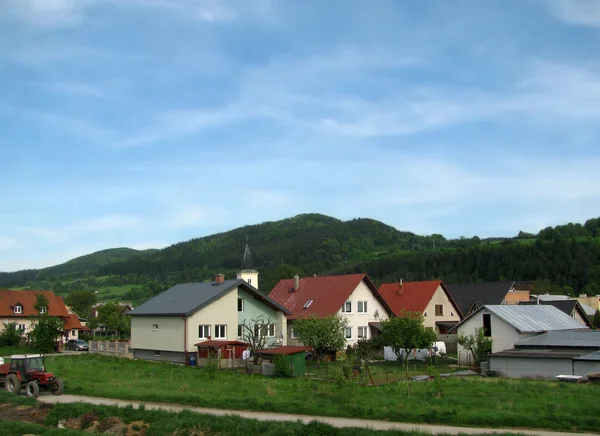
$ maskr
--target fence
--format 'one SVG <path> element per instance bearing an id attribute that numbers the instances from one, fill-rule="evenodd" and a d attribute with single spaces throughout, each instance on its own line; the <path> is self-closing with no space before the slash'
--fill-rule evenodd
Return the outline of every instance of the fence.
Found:
<path id="1" fill-rule="evenodd" d="M 95 353 L 115 356 L 132 358 L 133 356 L 132 350 L 130 348 L 130 341 L 89 341 L 88 344 L 90 353 Z"/>

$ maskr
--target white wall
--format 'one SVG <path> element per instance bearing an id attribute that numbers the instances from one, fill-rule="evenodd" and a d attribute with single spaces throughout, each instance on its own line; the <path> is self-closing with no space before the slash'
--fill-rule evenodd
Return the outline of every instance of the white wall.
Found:
<path id="1" fill-rule="evenodd" d="M 574 368 L 574 375 L 586 376 L 590 374 L 600 373 L 600 361 L 592 361 L 574 360 L 573 366 Z"/>
<path id="2" fill-rule="evenodd" d="M 138 349 L 176 351 L 183 352 L 184 322 L 181 317 L 157 317 L 131 316 L 131 348 Z M 158 330 L 154 330 L 153 325 L 158 324 Z"/>
<path id="3" fill-rule="evenodd" d="M 431 300 L 426 308 L 427 316 L 424 316 L 424 326 L 432 328 L 437 332 L 439 332 L 435 324 L 438 321 L 453 321 L 460 322 L 460 317 L 458 312 L 451 303 L 446 294 L 440 285 L 434 294 Z M 443 307 L 443 316 L 435 316 L 435 306 L 441 304 Z"/>
<path id="4" fill-rule="evenodd" d="M 376 322 L 388 319 L 388 315 L 385 309 L 373 295 L 370 289 L 363 280 L 361 282 L 347 300 L 352 302 L 352 313 L 342 313 L 342 308 L 337 312 L 348 320 L 348 326 L 352 328 L 352 339 L 347 341 L 348 345 L 354 345 L 358 340 L 358 327 L 367 327 L 367 339 L 370 335 L 369 322 Z M 367 314 L 358 313 L 358 301 L 367 301 Z"/>
<path id="5" fill-rule="evenodd" d="M 237 340 L 238 315 L 237 308 L 238 293 L 236 288 L 214 301 L 209 305 L 196 312 L 188 318 L 187 351 L 195 352 L 197 348 L 195 346 L 196 343 L 206 340 L 199 338 L 199 325 L 211 325 L 210 331 L 211 339 L 216 340 Z M 226 338 L 216 338 L 215 333 L 215 325 L 226 325 Z"/>
<path id="6" fill-rule="evenodd" d="M 572 375 L 573 371 L 572 367 L 573 363 L 572 359 L 555 359 L 516 357 L 499 357 L 490 357 L 490 370 L 495 371 L 500 375 L 512 378 L 528 378 L 553 379 L 560 374 Z"/>
<path id="7" fill-rule="evenodd" d="M 249 284 L 253 286 L 254 288 L 259 289 L 259 274 L 257 271 L 251 270 L 244 270 L 237 273 L 237 279 L 240 279 L 245 281 Z"/>
<path id="8" fill-rule="evenodd" d="M 524 338 L 531 335 L 520 335 L 518 331 L 512 326 L 485 309 L 482 309 L 461 325 L 458 329 L 458 335 L 474 335 L 477 329 L 483 327 L 483 314 L 491 313 L 491 336 L 493 341 L 492 346 L 492 353 L 514 348 L 514 345 L 521 337 Z M 468 364 L 469 358 L 472 363 L 472 358 L 469 351 L 465 350 L 459 343 L 458 352 L 459 364 Z"/>

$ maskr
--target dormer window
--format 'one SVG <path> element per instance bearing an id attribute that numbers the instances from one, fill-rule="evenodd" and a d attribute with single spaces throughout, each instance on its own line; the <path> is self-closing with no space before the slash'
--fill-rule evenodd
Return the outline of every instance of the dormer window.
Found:
<path id="1" fill-rule="evenodd" d="M 22 309 L 23 309 L 21 305 L 17 305 L 15 306 L 14 307 L 14 313 L 16 314 L 20 314 L 22 313 Z"/>
<path id="2" fill-rule="evenodd" d="M 45 306 L 41 306 L 39 309 L 40 314 L 43 314 L 47 312 L 47 307 Z"/>

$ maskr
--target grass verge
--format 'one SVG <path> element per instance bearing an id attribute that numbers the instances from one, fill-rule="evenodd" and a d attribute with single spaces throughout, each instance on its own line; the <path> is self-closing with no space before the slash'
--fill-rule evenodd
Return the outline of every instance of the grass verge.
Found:
<path id="1" fill-rule="evenodd" d="M 241 409 L 325 416 L 331 416 L 478 427 L 534 428 L 564 431 L 597 431 L 597 421 L 600 414 L 600 386 L 592 384 L 573 384 L 545 381 L 474 377 L 460 378 L 438 378 L 433 382 L 404 381 L 376 386 L 360 386 L 341 378 L 336 381 L 318 381 L 307 378 L 281 379 L 252 376 L 221 371 L 214 374 L 201 368 L 185 367 L 162 363 L 129 360 L 96 355 L 81 355 L 49 358 L 47 363 L 49 370 L 65 381 L 65 393 L 102 397 L 183 404 L 224 409 Z"/>
<path id="2" fill-rule="evenodd" d="M 426 433 L 397 431 L 393 430 L 384 431 L 356 428 L 336 428 L 326 424 L 315 422 L 305 424 L 298 422 L 277 422 L 246 419 L 234 416 L 215 416 L 198 414 L 185 411 L 178 413 L 145 410 L 144 408 L 135 409 L 131 407 L 121 408 L 110 406 L 96 406 L 82 403 L 49 405 L 41 405 L 34 400 L 23 401 L 19 397 L 0 391 L 0 416 L 4 417 L 12 413 L 21 413 L 26 420 L 36 415 L 32 422 L 26 422 L 0 419 L 0 433 L 4 436 L 19 436 L 25 434 L 75 436 L 110 430 L 115 434 L 126 434 L 130 436 L 159 436 L 168 435 L 181 436 L 185 435 L 204 436 L 214 435 L 231 436 L 242 434 L 248 435 L 283 436 L 289 435 L 336 436 L 425 436 Z M 57 426 L 60 421 L 69 428 L 58 430 Z"/>

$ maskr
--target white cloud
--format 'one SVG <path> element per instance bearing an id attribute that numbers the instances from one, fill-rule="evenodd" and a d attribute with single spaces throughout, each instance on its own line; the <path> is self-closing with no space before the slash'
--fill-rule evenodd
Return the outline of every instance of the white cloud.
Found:
<path id="1" fill-rule="evenodd" d="M 557 19 L 570 24 L 592 27 L 600 27 L 600 0 L 551 0 L 546 3 L 548 6 L 551 12 Z"/>

